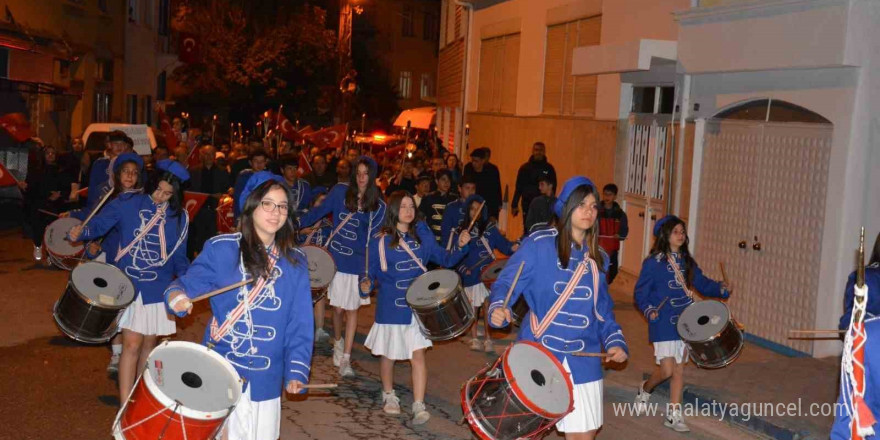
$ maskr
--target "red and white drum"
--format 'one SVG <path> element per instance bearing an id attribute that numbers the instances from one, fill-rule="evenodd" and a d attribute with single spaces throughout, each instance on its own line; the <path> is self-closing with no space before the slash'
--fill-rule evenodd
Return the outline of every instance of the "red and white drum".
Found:
<path id="1" fill-rule="evenodd" d="M 568 373 L 564 371 L 562 364 L 547 350 L 539 344 L 528 341 L 520 341 L 508 347 L 499 359 L 479 372 L 462 386 L 461 393 L 462 410 L 474 432 L 483 440 L 509 440 L 525 438 L 540 438 L 561 419 L 573 410 L 573 386 Z"/>
<path id="2" fill-rule="evenodd" d="M 81 224 L 81 221 L 75 218 L 68 217 L 57 219 L 48 225 L 44 233 L 43 242 L 44 246 L 47 251 L 47 259 L 54 265 L 65 270 L 72 270 L 82 259 L 84 248 L 82 242 L 70 242 L 66 237 L 68 232 L 75 226 Z"/>
<path id="3" fill-rule="evenodd" d="M 336 265 L 330 253 L 321 247 L 310 245 L 305 245 L 300 247 L 307 257 L 310 282 L 313 300 L 315 304 L 326 296 L 327 290 L 337 271 Z"/>
<path id="4" fill-rule="evenodd" d="M 509 259 L 507 258 L 499 258 L 487 265 L 481 272 L 480 279 L 485 285 L 487 289 L 491 290 L 492 285 L 498 277 L 503 269 L 506 265 Z"/>
<path id="5" fill-rule="evenodd" d="M 155 348 L 149 356 L 147 368 L 138 380 L 127 401 L 118 414 L 113 426 L 113 435 L 116 440 L 212 440 L 220 433 L 225 421 L 241 397 L 241 379 L 230 363 L 217 353 L 202 345 L 181 341 L 166 341 Z"/>
<path id="6" fill-rule="evenodd" d="M 217 233 L 222 234 L 231 233 L 235 231 L 236 227 L 236 223 L 234 218 L 233 205 L 233 198 L 225 194 L 220 200 L 216 209 L 216 219 Z"/>

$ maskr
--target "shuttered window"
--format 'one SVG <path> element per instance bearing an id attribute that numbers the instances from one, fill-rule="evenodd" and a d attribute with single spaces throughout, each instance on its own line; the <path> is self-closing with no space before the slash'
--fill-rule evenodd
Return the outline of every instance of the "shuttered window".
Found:
<path id="1" fill-rule="evenodd" d="M 513 114 L 516 110 L 516 101 L 520 40 L 520 33 L 487 39 L 481 41 L 478 95 L 478 110 L 484 112 L 492 112 Z"/>
<path id="2" fill-rule="evenodd" d="M 597 16 L 549 26 L 547 32 L 543 95 L 543 113 L 553 115 L 574 115 L 591 117 L 595 115 L 595 110 L 597 79 L 596 75 L 586 76 L 575 76 L 571 75 L 573 51 L 575 47 L 600 44 L 601 17 Z"/>

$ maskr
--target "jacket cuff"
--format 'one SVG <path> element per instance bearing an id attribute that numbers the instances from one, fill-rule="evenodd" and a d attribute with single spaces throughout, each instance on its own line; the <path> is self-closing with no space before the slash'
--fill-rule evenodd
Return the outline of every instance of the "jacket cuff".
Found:
<path id="1" fill-rule="evenodd" d="M 497 300 L 499 301 L 492 302 L 489 306 L 487 313 L 490 318 L 494 310 L 503 307 L 503 300 Z M 505 318 L 500 326 L 496 326 L 492 324 L 491 319 L 489 319 L 489 325 L 494 328 L 502 328 L 507 327 L 510 323 Z"/>

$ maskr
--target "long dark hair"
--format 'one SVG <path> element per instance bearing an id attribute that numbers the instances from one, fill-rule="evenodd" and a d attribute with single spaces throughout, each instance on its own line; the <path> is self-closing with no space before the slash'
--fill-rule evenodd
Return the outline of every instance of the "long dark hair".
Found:
<path id="1" fill-rule="evenodd" d="M 113 174 L 113 184 L 114 182 L 111 198 L 114 198 L 123 192 L 121 180 L 121 175 L 123 168 L 126 163 L 130 163 L 134 164 L 138 172 L 138 177 L 133 188 L 128 191 L 142 191 L 144 184 L 144 169 L 138 166 L 138 164 L 134 161 L 130 160 L 118 164 Z"/>
<path id="2" fill-rule="evenodd" d="M 158 188 L 159 182 L 164 181 L 173 187 L 171 198 L 168 201 L 168 207 L 167 212 L 170 217 L 180 216 L 182 212 L 183 194 L 182 182 L 175 174 L 166 171 L 156 177 L 146 189 L 148 195 L 152 195 Z"/>
<path id="3" fill-rule="evenodd" d="M 486 230 L 489 226 L 489 221 L 487 217 L 482 214 L 489 208 L 487 206 L 483 206 L 478 214 L 478 218 L 474 223 L 479 232 L 479 235 L 473 236 L 477 238 L 485 234 Z M 469 197 L 466 201 L 466 206 L 464 207 L 465 215 L 460 227 L 462 230 L 471 224 L 472 218 L 470 213 L 471 207 L 474 203 L 480 204 L 482 201 L 475 198 Z"/>
<path id="4" fill-rule="evenodd" d="M 585 197 L 592 194 L 598 204 L 599 198 L 596 188 L 591 185 L 581 185 L 574 190 L 563 205 L 562 216 L 556 223 L 555 227 L 558 232 L 557 241 L 557 253 L 560 264 L 564 268 L 569 268 L 570 257 L 572 241 L 572 227 L 571 217 L 573 212 Z M 590 229 L 586 231 L 585 239 L 590 258 L 595 260 L 600 271 L 604 270 L 604 258 L 598 244 L 599 226 L 598 218 L 593 224 Z"/>
<path id="5" fill-rule="evenodd" d="M 242 235 L 240 248 L 245 269 L 255 281 L 259 277 L 269 275 L 269 259 L 267 251 L 256 231 L 253 219 L 254 211 L 261 206 L 262 198 L 273 189 L 280 189 L 284 191 L 285 195 L 289 194 L 287 186 L 274 180 L 269 180 L 256 187 L 247 198 L 240 217 L 239 226 L 239 231 Z M 295 265 L 296 261 L 292 252 L 296 247 L 295 242 L 296 232 L 291 215 L 292 210 L 290 209 L 282 227 L 275 234 L 275 246 L 280 255 Z"/>
<path id="6" fill-rule="evenodd" d="M 361 206 L 364 212 L 371 212 L 377 210 L 379 206 L 379 200 L 381 196 L 381 192 L 375 182 L 377 171 L 368 159 L 362 158 L 356 162 L 350 175 L 348 188 L 345 195 L 345 207 L 351 212 L 358 212 L 358 196 L 357 171 L 360 165 L 367 166 L 369 177 L 365 191 L 363 195 Z"/>
<path id="7" fill-rule="evenodd" d="M 685 239 L 679 250 L 679 253 L 684 263 L 683 270 L 687 288 L 693 288 L 694 270 L 691 269 L 696 267 L 696 262 L 692 257 L 688 249 L 689 239 L 687 236 L 687 230 L 685 222 L 677 217 L 672 217 L 661 226 L 658 236 L 655 239 L 650 252 L 650 256 L 655 256 L 659 254 L 667 255 L 672 252 L 669 239 L 675 227 L 680 224 L 684 228 L 685 234 Z"/>
<path id="8" fill-rule="evenodd" d="M 382 226 L 380 232 L 392 237 L 389 247 L 397 247 L 399 244 L 399 238 L 400 234 L 398 233 L 397 224 L 400 220 L 399 216 L 401 203 L 404 199 L 408 198 L 415 204 L 414 196 L 403 190 L 399 190 L 392 193 L 389 197 L 386 206 L 386 215 Z M 419 210 L 415 208 L 415 216 L 409 227 L 409 232 L 416 242 L 422 244 L 415 230 L 416 226 L 421 219 L 421 214 Z"/>

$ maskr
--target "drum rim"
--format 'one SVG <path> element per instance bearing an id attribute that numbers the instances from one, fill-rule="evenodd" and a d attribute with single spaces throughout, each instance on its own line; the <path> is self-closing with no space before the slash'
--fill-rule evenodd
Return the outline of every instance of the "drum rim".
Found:
<path id="1" fill-rule="evenodd" d="M 495 264 L 503 261 L 507 262 L 511 257 L 504 257 L 502 258 L 496 258 L 491 262 L 489 263 L 481 270 L 479 280 L 484 283 L 487 283 L 487 280 L 484 279 L 484 274 Z M 497 277 L 490 282 L 490 283 L 494 283 L 495 280 L 497 280 Z"/>
<path id="2" fill-rule="evenodd" d="M 231 364 L 227 361 L 217 352 L 203 345 L 186 341 L 165 341 L 152 350 L 148 359 L 148 363 L 154 352 L 160 348 L 169 347 L 178 347 L 196 350 L 204 350 L 227 371 L 231 373 L 239 386 L 235 387 L 236 397 L 233 404 L 228 408 L 215 411 L 202 411 L 187 407 L 181 404 L 178 413 L 189 418 L 201 420 L 222 420 L 229 416 L 240 400 L 243 393 L 241 388 L 242 380 L 239 374 Z M 175 402 L 162 392 L 152 375 L 148 366 L 139 380 L 143 380 L 147 389 L 156 400 L 163 406 L 173 406 Z"/>
<path id="3" fill-rule="evenodd" d="M 715 300 L 702 300 L 693 302 L 685 308 L 679 316 L 679 319 L 676 323 L 676 332 L 681 340 L 686 343 L 690 342 L 693 343 L 703 343 L 708 342 L 714 339 L 730 325 L 734 325 L 735 320 L 729 307 L 723 302 Z M 728 317 L 727 324 L 718 331 L 707 338 L 698 340 L 688 339 L 684 338 L 679 329 L 679 325 L 681 322 L 681 315 L 690 307 L 696 304 L 705 302 L 711 302 L 721 304 L 727 311 Z M 740 330 L 737 327 L 736 330 Z"/>
<path id="4" fill-rule="evenodd" d="M 134 286 L 132 281 L 120 270 L 115 266 L 107 263 L 103 263 L 95 261 L 88 261 L 78 265 L 70 270 L 68 285 L 78 297 L 82 299 L 91 306 L 107 310 L 121 310 L 126 308 L 137 299 L 138 293 Z M 86 296 L 77 288 L 72 279 L 74 270 L 85 264 L 90 264 L 88 263 L 100 264 L 108 266 L 119 271 L 123 274 L 123 278 L 131 287 L 134 293 L 131 301 L 128 302 L 123 305 L 109 305 L 101 304 Z"/>
<path id="5" fill-rule="evenodd" d="M 318 286 L 310 286 L 311 290 L 323 290 L 327 289 L 332 282 L 333 279 L 338 272 L 338 268 L 334 260 L 331 253 L 324 248 L 320 246 L 312 245 L 302 245 L 298 248 L 305 254 L 305 248 L 314 248 L 325 254 L 330 257 L 329 260 L 333 266 L 333 276 L 331 276 L 329 281 L 326 284 Z M 306 253 L 306 261 L 308 262 L 308 256 Z M 307 271 L 308 273 L 308 266 Z"/>
<path id="6" fill-rule="evenodd" d="M 78 342 L 88 344 L 103 344 L 111 340 L 116 332 L 115 330 L 118 325 L 119 315 L 117 313 L 116 323 L 109 328 L 113 329 L 113 333 L 99 339 L 86 338 L 79 335 L 74 335 L 75 332 L 71 329 L 67 328 L 59 319 L 58 308 L 60 302 L 60 298 L 53 306 L 53 319 L 59 329 L 67 337 Z"/>
<path id="7" fill-rule="evenodd" d="M 47 238 L 49 233 L 51 229 L 51 225 L 56 222 L 67 219 L 75 220 L 79 222 L 78 225 L 83 223 L 77 219 L 73 217 L 66 217 L 62 218 L 59 218 L 51 222 L 46 228 L 43 235 L 43 243 L 46 244 L 42 247 L 45 248 L 48 253 L 60 259 L 74 259 L 79 257 L 85 253 L 85 247 L 84 242 L 80 241 L 79 249 L 73 254 L 67 255 L 57 253 L 52 251 L 48 244 L 49 240 Z M 72 225 L 76 226 L 77 224 Z"/>
<path id="8" fill-rule="evenodd" d="M 725 367 L 734 362 L 740 355 L 744 349 L 745 337 L 744 332 L 737 326 L 737 322 L 731 317 L 730 321 L 728 321 L 728 325 L 724 327 L 721 332 L 717 333 L 710 338 L 704 341 L 689 341 L 696 343 L 704 343 L 718 338 L 721 333 L 730 329 L 740 335 L 740 342 L 735 352 L 730 357 L 719 364 L 712 364 L 699 362 L 694 355 L 694 351 L 690 344 L 686 342 L 685 343 L 688 347 L 688 354 L 692 361 L 699 367 L 705 369 L 717 369 Z"/>
<path id="9" fill-rule="evenodd" d="M 530 410 L 535 414 L 540 416 L 546 419 L 555 420 L 559 419 L 570 413 L 573 409 L 573 394 L 574 386 L 569 373 L 566 372 L 561 362 L 547 349 L 537 342 L 532 341 L 520 340 L 508 346 L 500 358 L 503 358 L 502 366 L 505 378 L 512 378 L 513 376 L 508 363 L 509 353 L 516 344 L 527 344 L 541 351 L 552 360 L 553 364 L 560 370 L 569 390 L 569 398 L 568 407 L 566 411 L 560 414 L 550 413 L 540 408 L 528 398 L 515 380 L 506 379 L 516 397 Z"/>
<path id="10" fill-rule="evenodd" d="M 481 369 L 463 384 L 460 391 L 462 407 L 465 414 L 466 419 L 473 430 L 481 440 L 495 440 L 488 432 L 487 433 L 475 417 L 474 410 L 467 398 L 467 393 L 469 386 L 474 380 L 475 378 L 488 371 L 497 367 L 502 358 L 498 357 L 491 363 Z"/>
<path id="11" fill-rule="evenodd" d="M 426 311 L 439 306 L 445 305 L 452 301 L 457 295 L 450 295 L 442 300 L 425 306 L 416 306 L 409 302 L 407 298 L 410 290 L 415 284 L 418 279 L 430 273 L 440 271 L 447 271 L 455 274 L 458 280 L 455 290 L 460 291 L 467 297 L 466 293 L 464 291 L 463 283 L 460 275 L 456 271 L 444 268 L 441 268 L 425 272 L 414 279 L 404 294 L 404 299 L 409 306 L 414 310 L 422 311 Z"/>

